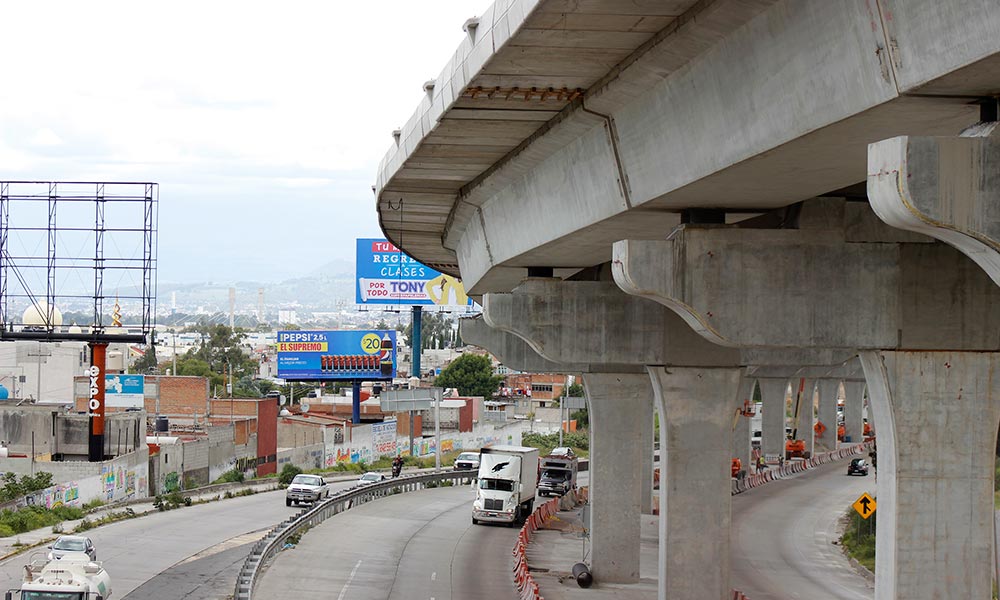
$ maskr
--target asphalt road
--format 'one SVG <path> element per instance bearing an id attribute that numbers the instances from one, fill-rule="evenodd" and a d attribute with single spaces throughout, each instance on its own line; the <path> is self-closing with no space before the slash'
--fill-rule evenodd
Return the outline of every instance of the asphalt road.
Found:
<path id="1" fill-rule="evenodd" d="M 485 600 L 512 600 L 518 597 L 511 578 L 511 553 L 518 531 L 514 527 L 471 525 L 471 506 L 475 492 L 469 485 L 429 489 L 386 497 L 332 517 L 303 536 L 298 546 L 281 552 L 259 580 L 254 596 L 262 598 L 295 598 L 299 600 L 464 600 L 473 598 Z"/>
<path id="2" fill-rule="evenodd" d="M 788 480 L 771 483 L 733 498 L 732 559 L 731 585 L 753 600 L 870 600 L 873 596 L 873 586 L 852 568 L 835 542 L 837 520 L 864 491 L 875 494 L 875 475 L 846 477 L 847 461 L 840 461 L 808 471 Z"/>
<path id="3" fill-rule="evenodd" d="M 111 578 L 113 598 L 173 599 L 204 600 L 232 595 L 238 569 L 231 567 L 242 563 L 249 551 L 249 546 L 276 524 L 299 511 L 301 507 L 285 507 L 283 490 L 279 490 L 176 509 L 103 526 L 84 533 L 94 541 L 100 559 Z M 5 590 L 19 587 L 22 577 L 23 565 L 31 559 L 29 553 L 13 557 L 0 564 L 0 589 Z M 355 485 L 353 481 L 331 484 L 331 489 L 338 490 Z"/>

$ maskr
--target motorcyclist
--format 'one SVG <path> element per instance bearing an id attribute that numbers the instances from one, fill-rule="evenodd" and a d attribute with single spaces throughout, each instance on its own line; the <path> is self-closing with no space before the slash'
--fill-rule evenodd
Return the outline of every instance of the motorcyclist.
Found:
<path id="1" fill-rule="evenodd" d="M 399 454 L 392 460 L 392 477 L 394 478 L 400 475 L 403 464 L 403 460 Z"/>

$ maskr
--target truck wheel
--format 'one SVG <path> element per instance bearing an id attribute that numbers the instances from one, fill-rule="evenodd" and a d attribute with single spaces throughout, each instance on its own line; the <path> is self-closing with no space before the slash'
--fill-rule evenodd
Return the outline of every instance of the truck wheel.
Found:
<path id="1" fill-rule="evenodd" d="M 286 498 L 286 506 L 290 507 L 292 505 L 292 501 L 291 500 Z"/>

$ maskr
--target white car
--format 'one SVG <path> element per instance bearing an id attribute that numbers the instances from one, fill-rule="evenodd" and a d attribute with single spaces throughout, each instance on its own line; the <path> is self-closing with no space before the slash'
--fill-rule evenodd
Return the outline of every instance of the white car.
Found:
<path id="1" fill-rule="evenodd" d="M 384 474 L 377 472 L 368 472 L 363 474 L 358 481 L 359 484 L 364 485 L 381 482 L 386 480 L 387 478 Z"/>
<path id="2" fill-rule="evenodd" d="M 53 544 L 48 546 L 49 550 L 48 559 L 53 560 L 60 559 L 68 553 L 81 552 L 86 554 L 92 561 L 97 560 L 96 550 L 91 540 L 87 537 L 79 536 L 65 535 L 59 537 Z"/>
<path id="3" fill-rule="evenodd" d="M 302 502 L 308 502 L 313 503 L 330 495 L 330 490 L 324 479 L 320 475 L 302 474 L 298 474 L 293 478 L 286 491 L 286 506 L 290 506 Z"/>

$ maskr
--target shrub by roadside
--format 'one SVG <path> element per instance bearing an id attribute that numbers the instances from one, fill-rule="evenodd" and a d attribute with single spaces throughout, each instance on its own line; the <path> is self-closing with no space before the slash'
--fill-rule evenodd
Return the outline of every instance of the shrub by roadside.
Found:
<path id="1" fill-rule="evenodd" d="M 874 574 L 875 568 L 875 542 L 876 532 L 875 517 L 871 516 L 867 520 L 862 518 L 853 508 L 849 508 L 846 515 L 847 523 L 844 533 L 841 537 L 841 544 L 847 554 Z"/>
<path id="2" fill-rule="evenodd" d="M 38 506 L 31 506 L 19 509 L 15 511 L 9 510 L 0 511 L 0 537 L 7 537 L 32 530 L 55 525 L 63 521 L 81 519 L 84 515 L 84 511 L 79 508 L 66 506 L 58 506 L 51 509 Z"/>

